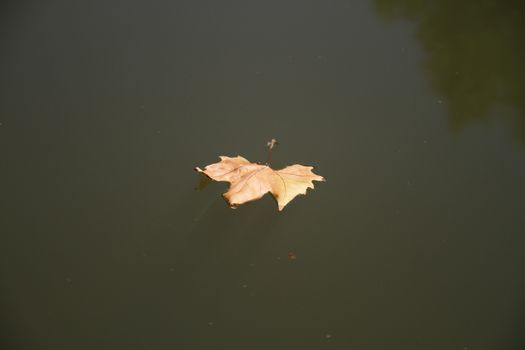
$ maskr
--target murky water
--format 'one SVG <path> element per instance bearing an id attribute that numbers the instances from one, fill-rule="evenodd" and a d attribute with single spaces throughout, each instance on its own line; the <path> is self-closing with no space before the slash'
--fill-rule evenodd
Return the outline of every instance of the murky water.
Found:
<path id="1" fill-rule="evenodd" d="M 203 1 L 57 1 L 13 1 L 1 6 L 0 17 L 0 191 L 0 343 L 3 349 L 519 349 L 525 348 L 525 218 L 523 214 L 525 167 L 525 10 L 520 1 L 379 0 L 369 1 Z M 219 155 L 241 155 L 253 161 L 265 161 L 267 141 L 273 137 L 281 141 L 272 158 L 275 168 L 296 163 L 312 165 L 328 180 L 278 213 L 271 196 L 231 211 L 220 197 L 227 184 L 214 182 L 198 192 L 199 178 L 192 168 L 215 162 Z"/>

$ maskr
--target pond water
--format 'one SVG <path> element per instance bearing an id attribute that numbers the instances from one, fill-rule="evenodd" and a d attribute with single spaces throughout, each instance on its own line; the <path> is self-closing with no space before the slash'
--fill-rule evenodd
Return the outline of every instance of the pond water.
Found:
<path id="1" fill-rule="evenodd" d="M 0 346 L 4 349 L 438 349 L 525 349 L 525 218 L 524 214 L 525 180 L 525 9 L 521 1 L 382 0 L 332 1 L 54 1 L 10 1 L 0 6 L 0 189 Z M 252 161 L 265 162 L 267 140 L 279 139 L 272 165 L 277 168 L 294 163 L 313 165 L 326 180 L 279 212 L 270 195 L 232 211 L 221 197 L 228 184 L 215 182 L 198 191 L 199 177 L 192 168 L 216 162 L 218 155 L 242 155 Z"/>

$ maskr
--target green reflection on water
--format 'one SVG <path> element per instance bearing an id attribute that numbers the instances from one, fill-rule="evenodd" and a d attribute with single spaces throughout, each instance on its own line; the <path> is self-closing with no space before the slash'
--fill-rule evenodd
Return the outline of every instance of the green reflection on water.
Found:
<path id="1" fill-rule="evenodd" d="M 491 0 L 468 1 L 464 2 L 452 0 L 374 0 L 375 7 L 383 18 L 393 19 L 402 18 L 417 22 L 417 36 L 426 54 L 424 65 L 432 85 L 443 98 L 449 109 L 449 124 L 452 131 L 459 131 L 472 121 L 488 119 L 498 106 L 509 106 L 514 108 L 516 112 L 509 124 L 525 145 L 525 71 L 522 66 L 525 61 L 525 41 L 522 36 L 525 31 L 525 3 L 520 0 L 495 1 Z"/>

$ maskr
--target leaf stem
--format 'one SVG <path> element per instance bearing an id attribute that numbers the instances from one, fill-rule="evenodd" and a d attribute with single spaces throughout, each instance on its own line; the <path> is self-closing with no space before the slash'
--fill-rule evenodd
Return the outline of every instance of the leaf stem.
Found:
<path id="1" fill-rule="evenodd" d="M 275 139 L 273 139 L 267 143 L 268 151 L 268 155 L 266 163 L 268 165 L 270 165 L 272 156 L 272 150 L 278 143 L 279 142 Z"/>

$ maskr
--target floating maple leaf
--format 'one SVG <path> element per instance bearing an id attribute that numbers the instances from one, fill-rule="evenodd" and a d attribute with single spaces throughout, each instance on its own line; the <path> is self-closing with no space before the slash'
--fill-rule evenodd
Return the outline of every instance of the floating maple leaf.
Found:
<path id="1" fill-rule="evenodd" d="M 221 161 L 207 166 L 203 169 L 196 167 L 195 170 L 206 175 L 213 180 L 230 182 L 230 187 L 228 191 L 222 195 L 233 209 L 242 204 L 259 199 L 269 192 L 273 195 L 277 202 L 280 211 L 292 200 L 299 194 L 306 194 L 307 188 L 314 188 L 313 181 L 326 181 L 323 177 L 312 172 L 313 167 L 295 164 L 280 170 L 274 170 L 267 164 L 252 163 L 240 156 L 234 157 L 220 156 Z M 269 151 L 269 160 L 271 157 L 271 151 L 277 142 L 273 140 L 268 143 Z"/>

